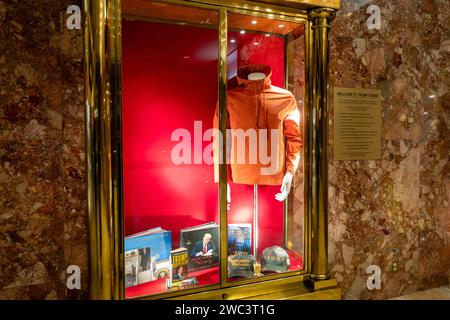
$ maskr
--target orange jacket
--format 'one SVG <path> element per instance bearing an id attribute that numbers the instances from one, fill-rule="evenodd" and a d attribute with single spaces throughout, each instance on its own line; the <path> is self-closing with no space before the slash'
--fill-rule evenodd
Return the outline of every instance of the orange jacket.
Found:
<path id="1" fill-rule="evenodd" d="M 227 128 L 233 130 L 227 130 L 227 161 L 229 165 L 229 179 L 235 183 L 244 184 L 280 185 L 286 170 L 295 174 L 300 158 L 300 151 L 303 144 L 299 123 L 300 117 L 295 98 L 292 93 L 287 90 L 271 85 L 271 67 L 263 65 L 252 65 L 239 68 L 237 78 L 238 86 L 227 91 Z M 218 182 L 219 147 L 217 135 L 215 135 L 213 147 L 215 170 L 215 181 Z M 248 75 L 253 72 L 262 72 L 267 76 L 262 80 L 247 80 Z M 214 128 L 218 130 L 218 109 L 217 106 L 214 118 Z M 246 138 L 242 138 L 244 133 L 248 133 Z"/>

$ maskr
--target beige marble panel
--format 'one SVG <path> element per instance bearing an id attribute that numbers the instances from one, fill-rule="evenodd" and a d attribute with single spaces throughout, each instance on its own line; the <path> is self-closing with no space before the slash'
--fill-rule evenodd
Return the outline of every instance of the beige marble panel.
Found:
<path id="1" fill-rule="evenodd" d="M 333 93 L 333 86 L 377 88 L 382 90 L 383 129 L 382 148 L 383 158 L 379 161 L 332 161 L 333 138 L 330 134 L 330 228 L 329 259 L 333 276 L 340 282 L 345 299 L 383 299 L 445 284 L 450 266 L 449 209 L 449 145 L 450 141 L 449 118 L 449 59 L 448 42 L 450 38 L 446 21 L 450 19 L 450 8 L 446 1 L 349 1 L 343 1 L 342 9 L 332 23 L 331 39 L 330 84 L 330 100 Z M 366 286 L 366 269 L 371 263 L 380 266 L 382 273 L 382 290 L 368 290 Z M 368 17 L 366 10 L 370 4 L 377 4 L 381 9 L 382 22 L 380 30 L 368 30 L 365 24 Z M 333 100 L 329 105 L 331 134 L 333 121 Z"/>

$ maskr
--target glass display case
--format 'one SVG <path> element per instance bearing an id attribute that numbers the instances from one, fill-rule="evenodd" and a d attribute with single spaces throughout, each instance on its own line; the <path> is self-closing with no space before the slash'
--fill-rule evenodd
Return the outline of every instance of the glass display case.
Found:
<path id="1" fill-rule="evenodd" d="M 287 229 L 288 215 L 287 190 L 281 195 L 282 182 L 290 177 L 299 190 L 291 205 L 300 208 L 303 190 L 298 182 L 304 177 L 301 153 L 303 146 L 304 47 L 304 24 L 288 20 L 230 13 L 227 17 L 227 84 L 226 88 L 227 114 L 227 149 L 234 152 L 225 163 L 227 172 L 227 210 L 226 243 L 221 243 L 219 211 L 219 158 L 223 158 L 220 148 L 214 148 L 214 129 L 219 131 L 218 76 L 219 49 L 216 11 L 153 1 L 122 1 L 122 111 L 124 211 L 125 223 L 126 297 L 134 297 L 220 283 L 220 261 L 227 261 L 227 282 L 232 283 L 280 273 L 303 271 L 304 220 L 301 208 L 293 215 L 291 227 Z M 186 248 L 186 265 L 178 266 L 171 261 L 171 251 Z M 165 244 L 152 240 L 165 231 L 168 235 Z M 227 256 L 220 257 L 220 245 L 227 246 Z M 144 249 L 149 251 L 149 258 L 144 255 Z"/>
<path id="2" fill-rule="evenodd" d="M 88 157 L 92 181 L 104 182 L 90 184 L 91 248 L 94 286 L 92 296 L 122 298 L 237 298 L 264 294 L 291 288 L 308 279 L 327 280 L 326 255 L 326 209 L 323 204 L 326 194 L 322 183 L 327 177 L 322 164 L 326 153 L 322 147 L 326 144 L 321 135 L 326 118 L 325 101 L 326 79 L 320 71 L 326 70 L 326 57 L 326 43 L 318 41 L 326 35 L 331 9 L 315 9 L 314 4 L 301 4 L 296 8 L 246 2 L 226 6 L 220 1 L 178 1 L 122 0 L 108 3 L 105 19 L 109 19 L 109 27 L 104 35 L 92 33 L 88 26 L 95 23 L 94 15 L 88 16 L 85 33 L 88 58 L 92 60 L 97 50 L 104 50 L 109 78 L 97 89 L 88 80 L 88 120 L 88 145 L 93 151 Z M 107 44 L 106 48 L 95 48 L 90 41 L 96 35 Z M 95 81 L 96 67 L 88 62 L 86 66 L 90 81 Z M 84 9 L 89 13 L 100 7 L 94 3 Z M 113 268 L 106 272 L 105 261 L 111 261 Z M 316 64 L 322 64 L 316 71 L 311 68 Z M 96 100 L 104 94 L 106 100 Z M 96 120 L 104 123 L 96 127 Z"/>

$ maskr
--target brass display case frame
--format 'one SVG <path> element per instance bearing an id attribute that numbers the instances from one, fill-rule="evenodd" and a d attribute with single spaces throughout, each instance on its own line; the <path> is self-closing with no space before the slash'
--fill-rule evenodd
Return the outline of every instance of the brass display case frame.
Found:
<path id="1" fill-rule="evenodd" d="M 335 280 L 329 279 L 327 245 L 328 201 L 327 120 L 328 42 L 329 23 L 340 4 L 340 0 L 287 0 L 273 1 L 165 0 L 170 3 L 213 10 L 218 12 L 219 62 L 218 70 L 219 84 L 219 129 L 224 133 L 226 129 L 226 90 L 227 12 L 264 17 L 296 22 L 305 23 L 305 138 L 304 160 L 305 164 L 305 268 L 301 271 L 267 276 L 263 278 L 227 283 L 227 259 L 221 259 L 220 284 L 151 296 L 142 298 L 195 299 L 298 299 L 341 298 Z M 84 52 L 87 183 L 88 195 L 90 295 L 92 299 L 125 299 L 124 276 L 124 256 L 122 172 L 121 108 L 121 0 L 84 0 Z M 226 165 L 222 164 L 219 169 L 219 200 L 220 226 L 227 226 L 226 197 Z M 220 243 L 227 243 L 227 228 L 220 228 Z M 221 257 L 227 257 L 227 246 L 221 245 Z"/>

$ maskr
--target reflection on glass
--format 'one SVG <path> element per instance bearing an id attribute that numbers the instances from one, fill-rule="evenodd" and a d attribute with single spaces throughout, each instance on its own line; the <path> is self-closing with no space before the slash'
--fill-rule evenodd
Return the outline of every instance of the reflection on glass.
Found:
<path id="1" fill-rule="evenodd" d="M 304 48 L 303 25 L 292 22 L 234 14 L 228 14 L 229 22 L 227 67 L 228 79 L 227 105 L 228 119 L 227 123 L 228 159 L 228 181 L 230 202 L 228 206 L 228 281 L 236 281 L 261 277 L 265 275 L 302 270 L 304 261 L 303 256 L 303 228 L 304 224 L 303 207 L 303 144 Z"/>
<path id="2" fill-rule="evenodd" d="M 219 254 L 218 199 L 217 186 L 214 182 L 213 164 L 203 157 L 203 150 L 209 144 L 203 133 L 211 127 L 217 98 L 217 69 L 218 49 L 217 16 L 216 12 L 151 1 L 124 0 L 122 9 L 124 18 L 122 22 L 123 74 L 123 162 L 125 237 L 125 280 L 127 298 L 176 291 L 219 283 Z"/>

